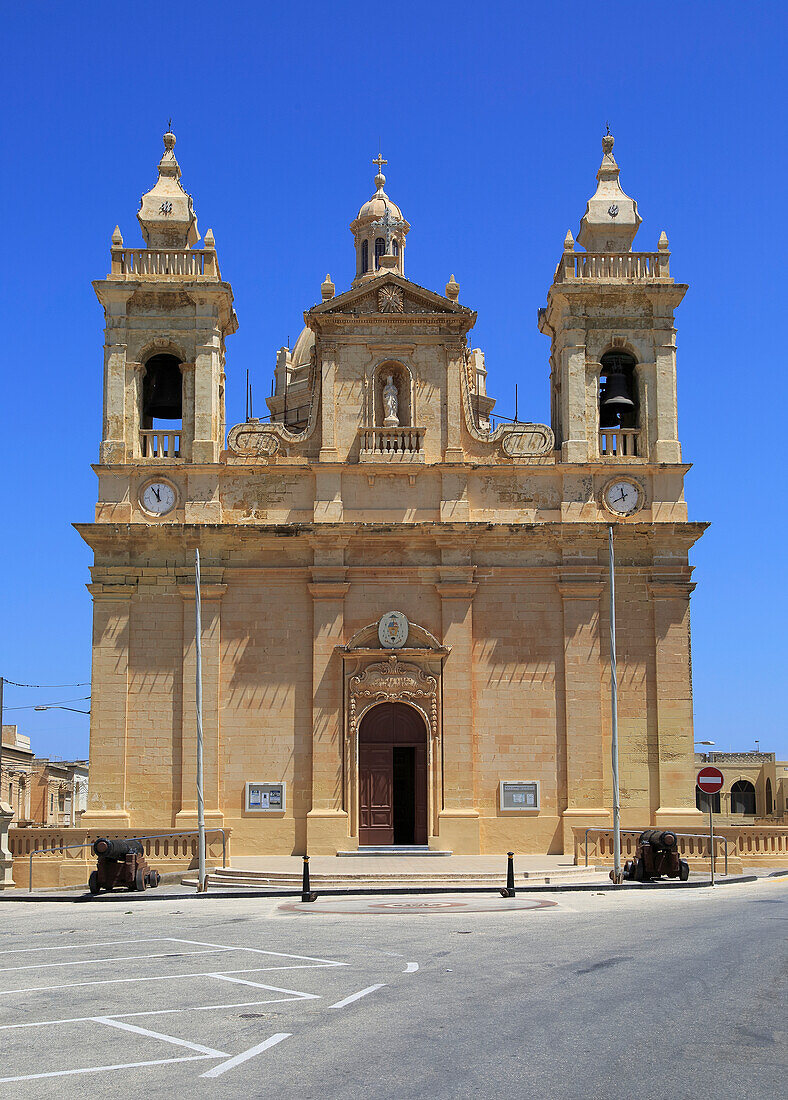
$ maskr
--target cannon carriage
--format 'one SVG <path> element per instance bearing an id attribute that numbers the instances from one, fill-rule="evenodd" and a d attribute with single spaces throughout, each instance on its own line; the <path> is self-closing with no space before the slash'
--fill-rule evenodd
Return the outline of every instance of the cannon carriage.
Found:
<path id="1" fill-rule="evenodd" d="M 150 869 L 145 858 L 143 844 L 138 840 L 101 837 L 92 843 L 92 852 L 97 858 L 97 868 L 89 876 L 89 887 L 91 894 L 96 895 L 103 889 L 110 892 L 117 886 L 123 886 L 128 890 L 144 891 L 147 887 L 154 888 L 159 885 L 160 877 L 158 871 Z"/>
<path id="2" fill-rule="evenodd" d="M 687 881 L 689 874 L 689 864 L 679 856 L 677 834 L 671 830 L 647 829 L 642 832 L 637 840 L 635 859 L 626 861 L 623 870 L 623 877 L 630 880 L 645 882 L 664 876 Z"/>

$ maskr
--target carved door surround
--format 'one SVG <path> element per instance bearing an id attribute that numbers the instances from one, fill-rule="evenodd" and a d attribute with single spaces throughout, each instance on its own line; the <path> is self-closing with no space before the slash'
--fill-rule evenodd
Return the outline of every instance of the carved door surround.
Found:
<path id="1" fill-rule="evenodd" d="M 356 633 L 347 645 L 340 648 L 344 669 L 344 730 L 343 767 L 345 781 L 344 800 L 350 822 L 351 836 L 357 837 L 359 828 L 359 790 L 358 786 L 359 728 L 364 715 L 372 708 L 383 702 L 400 702 L 412 707 L 421 715 L 429 732 L 427 749 L 428 839 L 437 835 L 438 814 L 442 806 L 442 728 L 441 691 L 443 662 L 450 651 L 425 629 L 411 622 L 406 646 L 396 650 L 387 650 L 381 647 L 377 637 L 378 622 L 374 622 Z"/>

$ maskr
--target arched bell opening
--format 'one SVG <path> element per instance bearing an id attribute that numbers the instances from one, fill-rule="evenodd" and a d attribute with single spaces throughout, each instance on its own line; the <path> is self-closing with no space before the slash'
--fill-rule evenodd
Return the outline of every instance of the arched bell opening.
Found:
<path id="1" fill-rule="evenodd" d="M 391 846 L 426 845 L 428 836 L 428 727 L 420 711 L 404 702 L 382 702 L 371 707 L 364 715 L 359 726 L 358 741 L 359 821 L 359 846 Z"/>
<path id="2" fill-rule="evenodd" d="M 379 269 L 379 264 L 380 258 L 386 253 L 386 244 L 385 239 L 381 237 L 376 237 L 374 244 L 375 270 Z"/>
<path id="3" fill-rule="evenodd" d="M 638 407 L 636 377 L 636 359 L 628 353 L 616 351 L 604 353 L 601 359 L 598 402 L 599 408 L 599 428 L 609 430 L 619 428 L 635 430 L 638 426 Z"/>
<path id="4" fill-rule="evenodd" d="M 141 428 L 146 429 L 163 428 L 173 430 L 182 425 L 183 411 L 183 386 L 180 360 L 172 354 L 156 354 L 146 361 L 142 384 L 142 416 Z"/>
<path id="5" fill-rule="evenodd" d="M 365 239 L 362 241 L 361 248 L 361 274 L 366 274 L 369 270 L 369 241 Z"/>

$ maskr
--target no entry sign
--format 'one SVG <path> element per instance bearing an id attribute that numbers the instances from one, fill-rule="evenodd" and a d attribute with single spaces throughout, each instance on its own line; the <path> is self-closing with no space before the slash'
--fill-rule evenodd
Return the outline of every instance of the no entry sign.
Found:
<path id="1" fill-rule="evenodd" d="M 700 770 L 697 776 L 696 783 L 698 788 L 703 792 L 707 794 L 713 794 L 717 793 L 721 790 L 724 783 L 724 778 L 722 772 L 715 767 L 707 766 Z"/>

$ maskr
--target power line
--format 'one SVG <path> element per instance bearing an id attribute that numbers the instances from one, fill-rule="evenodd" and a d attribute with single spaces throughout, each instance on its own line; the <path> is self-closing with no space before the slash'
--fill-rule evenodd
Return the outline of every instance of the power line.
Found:
<path id="1" fill-rule="evenodd" d="M 42 684 L 32 684 L 15 682 L 7 678 L 3 678 L 5 684 L 22 688 L 39 689 L 50 689 L 69 688 L 81 686 L 90 686 L 90 682 L 59 684 L 54 685 L 50 684 L 40 685 Z"/>
<path id="2" fill-rule="evenodd" d="M 86 701 L 90 700 L 90 696 L 87 696 L 45 704 L 43 706 L 52 707 L 77 701 Z M 31 709 L 37 709 L 37 706 L 42 706 L 42 703 L 37 705 L 30 705 L 26 706 L 9 708 L 7 707 L 4 708 L 5 714 L 11 711 L 15 711 Z"/>

